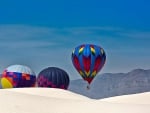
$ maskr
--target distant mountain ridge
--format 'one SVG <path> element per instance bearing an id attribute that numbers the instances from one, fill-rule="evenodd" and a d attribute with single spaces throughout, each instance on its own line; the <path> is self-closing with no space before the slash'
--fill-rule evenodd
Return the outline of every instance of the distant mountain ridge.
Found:
<path id="1" fill-rule="evenodd" d="M 98 99 L 110 97 L 115 96 L 131 94 L 140 93 L 150 91 L 150 69 L 148 70 L 140 69 L 136 69 L 126 73 L 106 73 L 99 75 L 96 76 L 92 83 L 90 87 L 91 87 L 90 90 L 87 90 L 86 88 L 87 84 L 84 80 L 80 79 L 76 80 L 72 80 L 69 87 L 69 90 L 73 92 L 81 94 L 94 99 Z"/>

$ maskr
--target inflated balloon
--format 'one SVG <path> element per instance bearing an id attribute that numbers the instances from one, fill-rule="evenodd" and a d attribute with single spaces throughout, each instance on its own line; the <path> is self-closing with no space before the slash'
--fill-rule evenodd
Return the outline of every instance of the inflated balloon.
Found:
<path id="1" fill-rule="evenodd" d="M 29 67 L 21 65 L 13 65 L 11 66 L 10 66 L 3 71 L 1 81 L 2 88 L 12 88 L 27 87 L 31 87 L 35 86 L 36 78 L 35 74 Z"/>
<path id="2" fill-rule="evenodd" d="M 80 45 L 73 50 L 72 55 L 72 61 L 74 66 L 79 73 L 85 81 L 89 82 L 87 83 L 89 84 L 91 83 L 93 79 L 102 68 L 104 65 L 106 60 L 106 56 L 104 50 L 99 46 L 91 44 L 82 44 L 84 45 Z"/>
<path id="3" fill-rule="evenodd" d="M 49 67 L 45 69 L 40 72 L 37 79 L 37 83 L 39 87 L 45 87 L 54 88 L 67 89 L 70 81 L 69 78 L 68 74 L 63 70 L 59 68 L 55 67 Z"/>

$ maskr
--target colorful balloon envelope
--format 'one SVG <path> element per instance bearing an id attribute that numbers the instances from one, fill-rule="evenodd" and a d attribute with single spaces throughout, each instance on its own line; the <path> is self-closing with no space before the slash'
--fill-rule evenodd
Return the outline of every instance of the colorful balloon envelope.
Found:
<path id="1" fill-rule="evenodd" d="M 91 44 L 82 44 L 84 45 L 80 45 L 75 48 L 72 53 L 72 62 L 74 66 L 79 73 L 82 77 L 84 80 L 88 82 L 89 85 L 100 70 L 101 70 L 104 65 L 106 60 L 106 56 L 104 50 L 99 46 Z"/>
<path id="2" fill-rule="evenodd" d="M 35 86 L 36 81 L 36 77 L 34 72 L 28 67 L 23 65 L 14 65 L 10 66 L 3 71 L 1 81 L 2 88 L 14 88 L 27 87 L 31 87 Z"/>
<path id="3" fill-rule="evenodd" d="M 45 87 L 54 88 L 67 89 L 70 81 L 69 78 L 68 73 L 63 70 L 59 68 L 55 67 L 49 67 L 45 69 L 40 72 L 37 79 L 37 83 L 39 87 Z"/>

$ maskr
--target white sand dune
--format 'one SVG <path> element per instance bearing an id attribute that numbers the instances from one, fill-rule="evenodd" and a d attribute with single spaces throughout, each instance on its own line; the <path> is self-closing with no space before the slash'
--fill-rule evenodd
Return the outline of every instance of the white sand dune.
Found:
<path id="1" fill-rule="evenodd" d="M 130 95 L 118 96 L 104 99 L 100 100 L 102 101 L 114 103 L 118 103 L 131 104 L 146 104 L 150 105 L 150 92 L 144 92 L 146 93 L 134 94 Z"/>
<path id="2" fill-rule="evenodd" d="M 150 113 L 150 103 L 148 102 L 149 96 L 150 98 L 150 93 L 146 93 L 134 95 L 131 95 L 116 97 L 106 99 L 98 100 L 89 99 L 89 98 L 73 93 L 69 91 L 59 89 L 43 88 L 19 88 L 15 89 L 1 89 L 0 92 L 0 113 Z M 125 101 L 127 100 L 128 98 L 130 102 Z M 132 99 L 137 101 L 131 101 Z"/>
<path id="3" fill-rule="evenodd" d="M 50 97 L 63 99 L 67 99 L 80 100 L 84 100 L 89 98 L 75 93 L 73 93 L 67 90 L 58 89 L 54 88 L 13 88 L 11 89 L 4 89 L 2 90 L 6 90 L 8 91 L 21 93 L 25 94 L 34 95 L 48 97 Z"/>

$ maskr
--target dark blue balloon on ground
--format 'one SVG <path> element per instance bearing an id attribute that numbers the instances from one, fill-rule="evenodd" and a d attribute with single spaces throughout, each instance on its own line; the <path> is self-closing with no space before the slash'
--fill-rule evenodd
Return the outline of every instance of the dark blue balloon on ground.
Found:
<path id="1" fill-rule="evenodd" d="M 63 70 L 59 68 L 55 67 L 49 67 L 45 69 L 40 72 L 38 76 L 37 81 L 38 87 L 47 87 L 54 88 L 67 89 L 69 85 L 70 79 L 69 81 L 69 77 L 67 73 L 68 72 L 66 72 Z"/>

